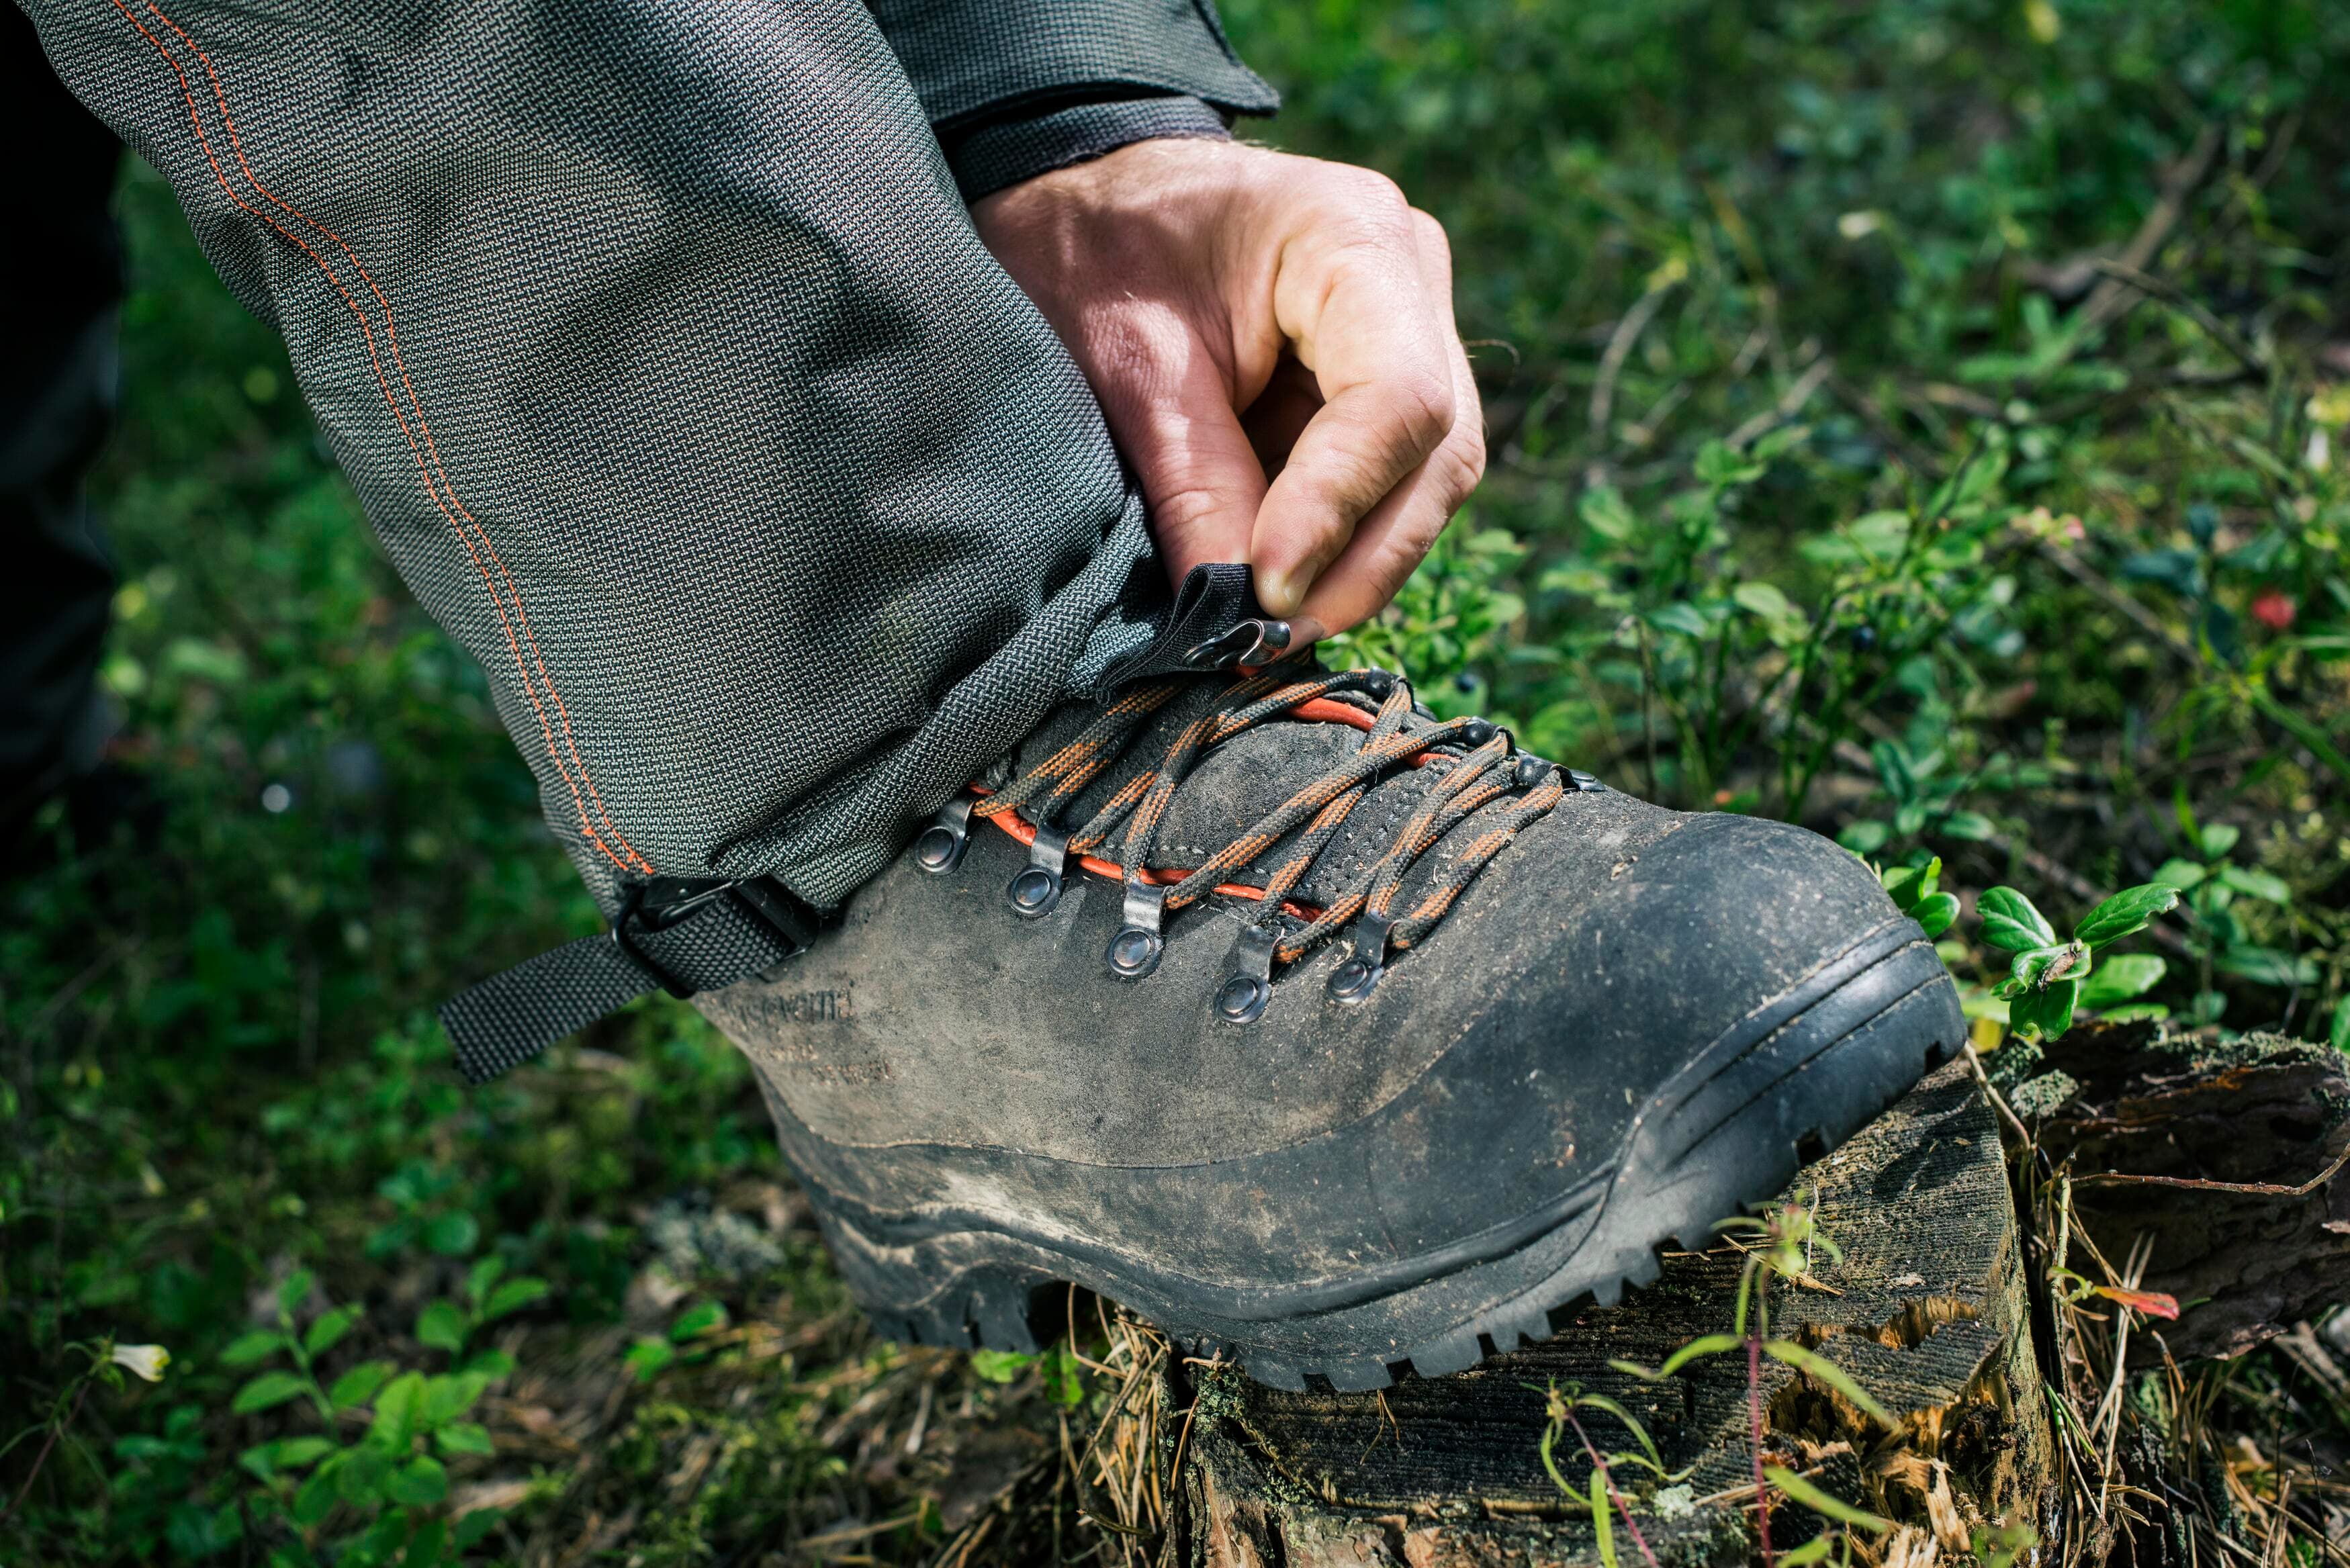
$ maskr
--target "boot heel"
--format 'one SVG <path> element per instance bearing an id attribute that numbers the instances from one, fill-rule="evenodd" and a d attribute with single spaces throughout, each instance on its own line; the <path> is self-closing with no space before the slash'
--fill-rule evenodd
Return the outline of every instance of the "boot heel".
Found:
<path id="1" fill-rule="evenodd" d="M 901 1306 L 878 1302 L 852 1283 L 852 1293 L 879 1333 L 892 1340 L 941 1347 L 1037 1354 L 1045 1336 L 1039 1334 L 1045 1297 L 1052 1293 L 1053 1281 L 983 1270 L 963 1274 L 946 1289 L 916 1305 Z"/>

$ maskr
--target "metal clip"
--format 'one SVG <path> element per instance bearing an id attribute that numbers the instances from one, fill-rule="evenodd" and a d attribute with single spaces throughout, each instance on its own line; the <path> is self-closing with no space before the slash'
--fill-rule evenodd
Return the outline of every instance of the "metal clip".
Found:
<path id="1" fill-rule="evenodd" d="M 1014 913 L 1024 919 L 1038 919 L 1049 914 L 1057 904 L 1063 891 L 1068 835 L 1064 831 L 1040 826 L 1032 841 L 1028 864 L 1008 883 L 1006 893 Z"/>
<path id="2" fill-rule="evenodd" d="M 1389 917 L 1367 912 L 1358 918 L 1351 931 L 1354 952 L 1333 971 L 1327 984 L 1327 994 L 1334 1001 L 1351 1005 L 1366 1000 L 1384 972 L 1384 961 L 1388 936 L 1394 923 Z"/>
<path id="3" fill-rule="evenodd" d="M 967 848 L 970 821 L 976 801 L 966 795 L 949 804 L 914 841 L 911 852 L 915 868 L 929 875 L 943 876 L 956 869 Z"/>
<path id="4" fill-rule="evenodd" d="M 1130 876 L 1124 884 L 1123 927 L 1112 937 L 1105 954 L 1111 973 L 1123 980 L 1144 979 L 1157 969 L 1165 947 L 1161 928 L 1167 888 L 1163 885 L 1145 882 Z"/>
<path id="5" fill-rule="evenodd" d="M 1271 970 L 1279 934 L 1277 917 L 1244 927 L 1234 943 L 1228 963 L 1228 972 L 1214 996 L 1213 1010 L 1219 1019 L 1234 1024 L 1248 1025 L 1261 1017 L 1271 995 Z"/>
<path id="6" fill-rule="evenodd" d="M 1193 646 L 1183 656 L 1186 663 L 1196 670 L 1226 669 L 1266 663 L 1287 649 L 1294 637 L 1289 624 L 1282 619 L 1243 619 L 1219 636 Z"/>

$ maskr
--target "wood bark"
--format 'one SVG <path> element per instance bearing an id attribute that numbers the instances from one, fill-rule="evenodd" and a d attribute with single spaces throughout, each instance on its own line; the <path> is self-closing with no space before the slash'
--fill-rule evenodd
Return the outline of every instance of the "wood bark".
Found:
<path id="1" fill-rule="evenodd" d="M 1660 1278 L 1609 1310 L 1585 1302 L 1553 1315 L 1556 1336 L 1447 1378 L 1407 1380 L 1377 1395 L 1274 1391 L 1222 1370 L 1199 1376 L 1179 1552 L 1196 1568 L 1453 1568 L 1464 1564 L 1599 1563 L 1589 1510 L 1554 1483 L 1540 1458 L 1548 1386 L 1574 1385 L 1619 1400 L 1648 1429 L 1677 1479 L 1666 1484 L 1627 1465 L 1617 1470 L 1643 1536 L 1665 1564 L 1748 1562 L 1755 1551 L 1747 1357 L 1737 1353 L 1701 1359 L 1653 1384 L 1610 1366 L 1618 1360 L 1652 1367 L 1690 1339 L 1731 1330 L 1742 1257 L 1728 1248 L 1664 1257 Z M 2037 1521 L 2049 1499 L 2052 1449 L 2029 1321 L 2019 1232 L 1993 1113 L 1962 1064 L 1937 1074 L 1843 1148 L 1804 1169 L 1785 1199 L 1817 1206 L 1820 1230 L 1843 1250 L 1841 1262 L 1816 1252 L 1807 1280 L 1771 1286 L 1772 1334 L 1812 1347 L 1848 1373 L 1898 1418 L 1900 1433 L 1886 1433 L 1826 1386 L 1766 1358 L 1755 1392 L 1766 1412 L 1765 1452 L 1836 1495 L 1897 1514 L 1958 1551 L 1981 1524 Z M 1773 1542 L 1783 1549 L 1816 1532 L 1818 1519 L 1779 1500 L 1773 1512 Z M 1571 1435 L 1555 1451 L 1562 1473 L 1585 1487 L 1592 1469 Z M 1585 1417 L 1603 1452 L 1636 1446 L 1608 1417 Z M 1641 1561 L 1619 1521 L 1615 1529 L 1619 1564 Z"/>

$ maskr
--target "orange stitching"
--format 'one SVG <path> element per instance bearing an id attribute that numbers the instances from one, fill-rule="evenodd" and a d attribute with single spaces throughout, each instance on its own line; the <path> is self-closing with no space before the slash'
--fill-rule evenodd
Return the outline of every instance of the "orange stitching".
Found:
<path id="1" fill-rule="evenodd" d="M 615 864 L 650 874 L 652 869 L 614 825 L 577 751 L 567 711 L 543 661 L 516 585 L 481 524 L 462 505 L 442 465 L 398 344 L 388 299 L 342 238 L 296 210 L 260 182 L 244 158 L 218 76 L 207 56 L 188 33 L 151 2 L 145 7 L 181 37 L 204 66 L 238 164 L 254 189 L 288 213 L 333 241 L 344 253 L 384 309 L 386 336 L 426 442 L 421 451 L 385 374 L 369 318 L 325 259 L 315 249 L 272 217 L 246 202 L 232 189 L 205 130 L 186 73 L 166 46 L 119 0 L 111 2 L 169 65 L 179 80 L 197 139 L 223 191 L 238 208 L 263 221 L 309 256 L 358 318 L 379 385 L 425 482 L 428 494 L 452 526 L 488 590 L 522 678 L 523 689 L 540 723 L 549 755 L 573 797 L 586 838 Z M 562 720 L 566 743 L 605 826 L 627 854 L 626 862 L 611 852 L 588 819 L 587 805 L 556 747 L 555 736 L 537 695 L 503 597 L 451 506 L 471 524 L 513 596 L 513 608 L 523 628 L 523 639 L 529 641 L 533 659 Z M 432 466 L 426 464 L 425 452 L 430 451 Z"/>

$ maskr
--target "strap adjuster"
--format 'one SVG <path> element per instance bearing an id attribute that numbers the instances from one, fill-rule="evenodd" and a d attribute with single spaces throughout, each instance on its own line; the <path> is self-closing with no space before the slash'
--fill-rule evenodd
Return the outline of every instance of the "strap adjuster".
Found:
<path id="1" fill-rule="evenodd" d="M 656 877 L 627 886 L 609 929 L 615 946 L 669 994 L 682 1001 L 704 988 L 647 950 L 643 938 L 673 931 L 723 903 L 782 940 L 785 957 L 807 948 L 817 926 L 812 912 L 768 877 L 712 881 L 673 877 Z M 710 983 L 730 983 L 737 975 Z"/>

